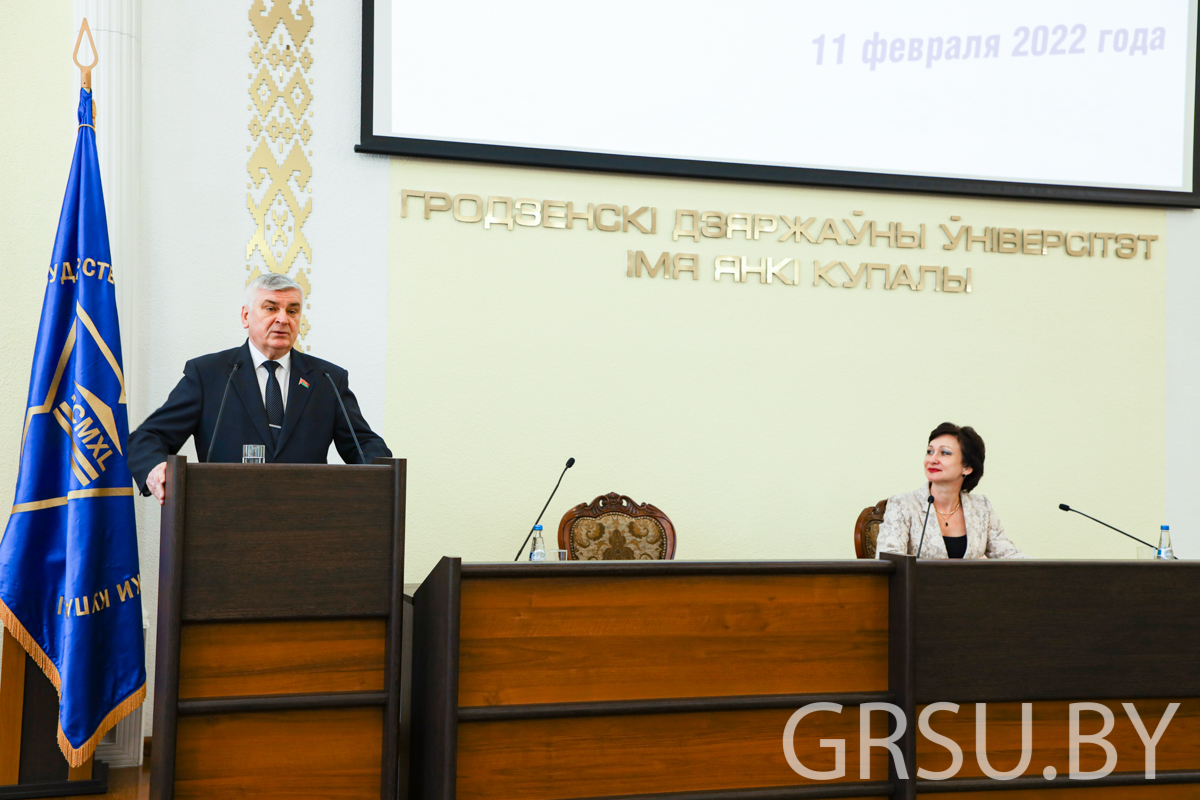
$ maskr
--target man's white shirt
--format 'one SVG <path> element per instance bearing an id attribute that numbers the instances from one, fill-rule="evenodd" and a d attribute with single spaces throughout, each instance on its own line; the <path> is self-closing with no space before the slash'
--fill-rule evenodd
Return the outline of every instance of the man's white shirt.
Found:
<path id="1" fill-rule="evenodd" d="M 266 392 L 269 370 L 262 365 L 269 359 L 257 349 L 252 342 L 248 342 L 251 355 L 265 409 Z M 275 370 L 276 377 L 281 389 L 283 405 L 286 410 L 289 384 L 291 349 L 286 354 L 276 360 L 280 366 Z"/>

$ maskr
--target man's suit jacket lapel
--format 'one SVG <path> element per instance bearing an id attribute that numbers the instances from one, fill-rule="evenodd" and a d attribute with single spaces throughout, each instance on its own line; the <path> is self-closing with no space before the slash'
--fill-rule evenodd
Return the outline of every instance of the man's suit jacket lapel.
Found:
<path id="1" fill-rule="evenodd" d="M 284 446 L 298 425 L 310 397 L 314 389 L 313 384 L 316 378 L 306 357 L 294 349 L 291 354 L 291 366 L 289 379 L 288 398 L 283 426 L 280 437 L 277 452 L 282 452 Z M 306 388 L 300 384 L 301 377 L 310 385 Z"/>
<path id="2" fill-rule="evenodd" d="M 274 457 L 274 449 L 264 405 L 248 343 L 244 343 L 233 361 L 241 360 L 243 364 L 233 379 L 233 385 L 248 415 L 265 445 L 269 460 Z"/>

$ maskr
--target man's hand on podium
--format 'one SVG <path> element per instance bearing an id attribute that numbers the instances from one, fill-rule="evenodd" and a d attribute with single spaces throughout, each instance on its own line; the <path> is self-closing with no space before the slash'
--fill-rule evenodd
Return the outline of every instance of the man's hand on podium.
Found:
<path id="1" fill-rule="evenodd" d="M 153 495 L 158 501 L 161 506 L 164 502 L 165 498 L 165 479 L 166 461 L 160 463 L 151 470 L 147 476 L 146 481 L 146 486 Z"/>

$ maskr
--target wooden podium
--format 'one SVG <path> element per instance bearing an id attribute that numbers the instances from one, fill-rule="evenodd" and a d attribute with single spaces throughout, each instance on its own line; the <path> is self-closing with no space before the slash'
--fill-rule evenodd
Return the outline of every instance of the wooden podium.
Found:
<path id="1" fill-rule="evenodd" d="M 400 720 L 406 462 L 385 458 L 364 466 L 189 464 L 184 457 L 170 457 L 167 468 L 167 500 L 162 511 L 159 598 L 151 785 L 153 800 L 196 798 L 395 798 L 403 759 Z"/>
<path id="2" fill-rule="evenodd" d="M 465 564 L 443 558 L 414 596 L 411 800 L 563 800 L 568 798 L 662 800 L 798 800 L 812 798 L 913 798 L 936 794 L 951 800 L 1165 800 L 1200 796 L 1200 562 L 930 561 L 889 555 L 880 560 L 812 562 L 570 562 L 563 564 Z M 1110 775 L 1069 780 L 1068 723 L 1071 702 L 1092 702 L 1112 710 L 1116 722 L 1107 738 L 1120 756 Z M 884 747 L 871 748 L 868 779 L 860 775 L 860 723 L 865 703 L 888 702 L 906 711 L 907 726 L 897 743 L 908 776 L 902 779 Z M 796 757 L 810 770 L 836 770 L 835 751 L 821 740 L 844 740 L 844 776 L 823 780 L 802 777 L 788 765 L 782 743 L 786 724 L 796 710 L 815 702 L 839 704 L 842 711 L 818 710 L 800 721 L 793 740 Z M 1022 703 L 1032 704 L 1032 757 L 1022 773 L 1008 780 L 988 779 L 976 756 L 976 703 L 986 703 L 986 756 L 992 770 L 1011 771 L 1022 761 Z M 918 714 L 938 701 L 959 704 L 958 712 L 935 710 L 932 731 L 959 744 L 965 759 L 956 777 L 920 780 L 915 770 L 947 771 L 951 752 L 918 732 Z M 1152 734 L 1170 701 L 1181 704 L 1157 746 L 1156 780 L 1144 778 L 1144 750 L 1127 702 Z M 1080 771 L 1099 771 L 1106 761 L 1101 747 L 1092 743 L 1080 747 Z M 872 737 L 887 736 L 890 716 L 880 709 L 869 713 Z M 1100 731 L 1102 716 L 1094 709 L 1080 715 L 1080 734 Z"/>

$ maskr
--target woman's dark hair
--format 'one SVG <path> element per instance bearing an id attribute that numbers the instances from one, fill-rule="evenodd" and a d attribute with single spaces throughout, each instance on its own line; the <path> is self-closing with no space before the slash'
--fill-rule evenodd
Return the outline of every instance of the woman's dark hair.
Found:
<path id="1" fill-rule="evenodd" d="M 931 442 L 940 436 L 949 435 L 956 437 L 960 445 L 961 455 L 964 466 L 971 468 L 971 473 L 964 476 L 962 488 L 964 492 L 970 492 L 978 485 L 984 473 L 985 445 L 981 437 L 972 427 L 966 426 L 961 427 L 949 422 L 944 422 L 938 426 L 930 433 L 928 441 Z"/>

